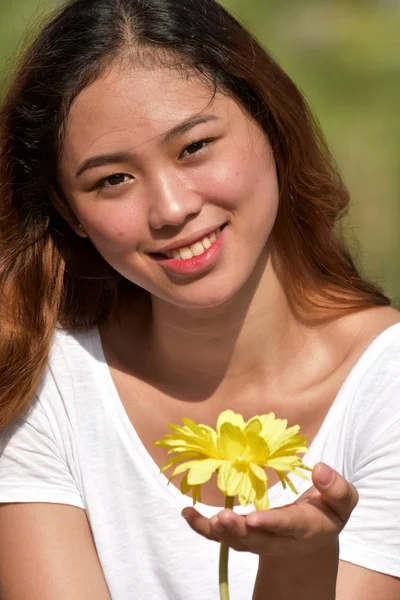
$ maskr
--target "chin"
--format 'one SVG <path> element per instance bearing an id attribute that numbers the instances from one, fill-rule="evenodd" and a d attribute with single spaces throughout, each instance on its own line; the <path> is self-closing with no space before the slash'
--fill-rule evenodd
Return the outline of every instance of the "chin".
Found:
<path id="1" fill-rule="evenodd" d="M 190 310 L 190 309 L 197 310 L 205 310 L 213 308 L 224 305 L 229 301 L 232 296 L 219 294 L 215 294 L 205 295 L 200 298 L 199 297 L 193 298 L 186 298 L 172 299 L 168 301 L 176 306 Z"/>
<path id="2" fill-rule="evenodd" d="M 230 266 L 224 269 L 217 269 L 213 272 L 205 274 L 199 277 L 176 279 L 146 280 L 137 278 L 132 282 L 143 288 L 151 295 L 153 304 L 167 304 L 187 310 L 205 310 L 230 305 L 232 301 L 237 301 L 241 304 L 241 299 L 247 301 L 252 297 L 259 275 L 256 265 L 236 261 L 234 269 Z M 252 281 L 252 275 L 255 275 L 255 281 Z"/>
<path id="3" fill-rule="evenodd" d="M 206 310 L 224 306 L 236 297 L 242 286 L 241 284 L 229 285 L 222 283 L 213 284 L 209 281 L 207 282 L 203 280 L 196 286 L 177 289 L 175 293 L 164 294 L 160 293 L 152 294 L 153 297 L 157 297 L 158 301 L 164 302 L 188 310 Z"/>

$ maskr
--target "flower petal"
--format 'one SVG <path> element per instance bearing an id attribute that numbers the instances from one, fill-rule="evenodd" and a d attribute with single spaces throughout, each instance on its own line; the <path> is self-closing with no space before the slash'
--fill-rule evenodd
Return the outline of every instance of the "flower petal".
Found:
<path id="1" fill-rule="evenodd" d="M 276 430 L 274 436 L 269 439 L 271 451 L 271 456 L 289 454 L 304 453 L 308 451 L 306 438 L 302 435 L 298 434 L 299 426 L 297 425 L 282 431 L 281 428 Z"/>
<path id="2" fill-rule="evenodd" d="M 187 426 L 191 433 L 195 435 L 201 439 L 204 439 L 212 443 L 216 442 L 216 432 L 210 427 L 206 425 L 202 424 L 197 424 L 190 419 L 182 418 L 182 420 L 186 426 Z"/>
<path id="3" fill-rule="evenodd" d="M 184 452 L 191 451 L 202 452 L 204 456 L 207 456 L 217 458 L 217 453 L 216 446 L 214 442 L 208 435 L 198 436 L 189 431 L 185 431 L 183 427 L 180 427 L 178 432 L 166 434 L 162 440 L 157 440 L 154 445 L 164 448 L 168 448 L 173 452 Z"/>
<path id="4" fill-rule="evenodd" d="M 236 465 L 229 461 L 227 461 L 219 468 L 218 472 L 218 476 L 217 485 L 224 495 L 233 497 L 237 495 L 241 484 L 242 479 L 247 472 L 247 465 L 241 466 L 238 469 L 237 465 Z"/>
<path id="5" fill-rule="evenodd" d="M 187 478 L 188 484 L 192 486 L 202 484 L 209 480 L 216 469 L 220 467 L 223 462 L 222 460 L 212 459 L 205 459 L 197 461 L 192 461 L 192 465 L 190 467 Z"/>
<path id="6" fill-rule="evenodd" d="M 201 486 L 199 485 L 194 485 L 192 488 L 193 505 L 197 504 L 195 503 L 197 502 L 201 502 Z"/>
<path id="7" fill-rule="evenodd" d="M 268 460 L 270 456 L 270 452 L 269 447 L 266 441 L 258 434 L 254 432 L 250 431 L 245 434 L 246 448 L 244 455 L 250 461 L 259 464 L 264 464 Z"/>
<path id="8" fill-rule="evenodd" d="M 249 465 L 250 469 L 253 473 L 255 477 L 257 477 L 260 481 L 265 482 L 267 481 L 267 475 L 264 469 L 257 464 L 250 462 Z"/>
<path id="9" fill-rule="evenodd" d="M 243 432 L 239 427 L 227 422 L 221 425 L 217 446 L 218 453 L 220 457 L 226 460 L 234 460 L 242 455 L 246 446 L 246 441 Z"/>
<path id="10" fill-rule="evenodd" d="M 298 467 L 302 464 L 300 457 L 295 455 L 284 457 L 279 457 L 279 454 L 276 458 L 268 459 L 264 464 L 264 466 L 277 470 L 284 471 L 288 471 L 292 470 L 297 467 Z"/>
<path id="11" fill-rule="evenodd" d="M 286 483 L 293 493 L 298 494 L 298 492 L 296 488 L 289 478 L 288 478 L 286 474 L 282 473 L 278 473 L 284 488 L 286 487 L 285 484 Z"/>
<path id="12" fill-rule="evenodd" d="M 285 452 L 289 450 L 292 455 L 298 452 L 306 452 L 307 450 L 305 436 L 298 434 L 299 428 L 299 424 L 286 429 L 288 420 L 276 419 L 274 413 L 270 413 L 267 415 L 261 415 L 259 418 L 263 425 L 261 435 L 266 441 L 270 448 L 271 456 L 273 456 L 279 452 Z"/>
<path id="13" fill-rule="evenodd" d="M 267 491 L 267 489 L 264 494 L 264 495 L 259 498 L 256 498 L 254 501 L 255 508 L 258 510 L 268 510 L 270 505 L 270 504 Z"/>
<path id="14" fill-rule="evenodd" d="M 230 423 L 238 427 L 243 431 L 245 427 L 245 423 L 242 415 L 234 412 L 229 409 L 224 411 L 219 415 L 216 426 L 217 434 L 220 435 L 220 429 L 224 423 Z"/>
<path id="15" fill-rule="evenodd" d="M 267 483 L 266 481 L 264 482 L 254 475 L 253 471 L 250 471 L 250 476 L 254 492 L 255 499 L 253 501 L 255 506 L 257 510 L 267 510 L 269 507 L 269 501 Z"/>
<path id="16" fill-rule="evenodd" d="M 198 425 L 193 421 L 189 419 L 183 419 L 184 426 L 174 425 L 168 425 L 173 432 L 165 435 L 163 439 L 156 441 L 155 445 L 160 447 L 169 448 L 172 452 L 191 451 L 195 451 L 202 452 L 205 456 L 217 458 L 216 444 L 217 438 L 216 432 L 204 425 Z"/>
<path id="17" fill-rule="evenodd" d="M 238 492 L 239 496 L 239 501 L 241 505 L 247 505 L 254 501 L 256 497 L 256 491 L 254 487 L 250 472 L 246 472 L 242 478 L 239 488 Z"/>
<path id="18" fill-rule="evenodd" d="M 205 456 L 200 453 L 196 452 L 183 452 L 179 454 L 177 454 L 172 457 L 165 463 L 161 469 L 161 472 L 163 472 L 178 462 L 181 462 L 187 459 L 203 459 L 204 457 Z"/>
<path id="19" fill-rule="evenodd" d="M 187 480 L 187 472 L 181 480 L 180 485 L 180 490 L 182 494 L 186 494 L 190 491 L 191 487 L 188 483 Z"/>
<path id="20" fill-rule="evenodd" d="M 246 423 L 244 431 L 245 434 L 251 431 L 256 434 L 260 434 L 262 430 L 262 424 L 258 416 L 254 416 L 256 417 L 253 417 Z"/>
<path id="21" fill-rule="evenodd" d="M 170 477 L 170 481 L 178 475 L 190 469 L 193 464 L 197 462 L 196 460 L 192 461 L 187 461 L 177 466 Z M 205 460 L 207 459 L 202 459 Z"/>
<path id="22" fill-rule="evenodd" d="M 309 477 L 304 473 L 302 471 L 298 470 L 299 468 L 304 469 L 310 472 L 312 472 L 312 469 L 305 465 L 302 464 L 298 466 L 298 468 L 292 470 L 291 472 L 294 474 L 307 481 L 309 481 Z"/>
<path id="23" fill-rule="evenodd" d="M 287 420 L 276 419 L 274 413 L 270 413 L 267 415 L 263 415 L 259 418 L 262 420 L 263 428 L 261 435 L 267 442 L 271 452 L 272 453 L 276 451 L 280 444 L 282 436 L 285 434 L 287 424 Z"/>

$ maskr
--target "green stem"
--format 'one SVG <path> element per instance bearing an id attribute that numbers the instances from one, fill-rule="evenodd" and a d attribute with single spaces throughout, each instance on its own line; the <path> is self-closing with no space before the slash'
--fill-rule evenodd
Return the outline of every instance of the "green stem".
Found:
<path id="1" fill-rule="evenodd" d="M 219 582 L 220 600 L 229 600 L 230 596 L 229 595 L 228 572 L 228 562 L 229 546 L 221 541 L 220 547 L 219 568 Z M 234 504 L 234 497 L 226 496 L 225 503 L 225 508 L 233 508 Z"/>

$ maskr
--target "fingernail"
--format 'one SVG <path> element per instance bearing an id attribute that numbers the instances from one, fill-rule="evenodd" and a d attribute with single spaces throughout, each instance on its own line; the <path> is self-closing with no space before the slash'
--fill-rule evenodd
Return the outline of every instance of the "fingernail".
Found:
<path id="1" fill-rule="evenodd" d="M 327 465 L 323 463 L 319 466 L 318 473 L 318 480 L 321 486 L 322 487 L 326 487 L 330 486 L 333 482 L 335 477 L 335 473 L 333 469 Z"/>

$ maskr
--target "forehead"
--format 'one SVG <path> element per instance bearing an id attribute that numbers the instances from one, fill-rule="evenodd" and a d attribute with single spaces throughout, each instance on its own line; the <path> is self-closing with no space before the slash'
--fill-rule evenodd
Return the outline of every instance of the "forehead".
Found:
<path id="1" fill-rule="evenodd" d="M 104 145 L 110 151 L 110 145 L 128 145 L 136 148 L 153 140 L 184 120 L 197 114 L 217 113 L 225 116 L 237 106 L 233 100 L 220 92 L 214 93 L 212 86 L 193 73 L 185 72 L 170 67 L 144 68 L 125 68 L 121 65 L 114 65 L 79 94 L 72 105 L 67 121 L 65 131 L 64 155 L 68 153 L 68 160 L 79 160 L 89 152 L 102 150 Z"/>

